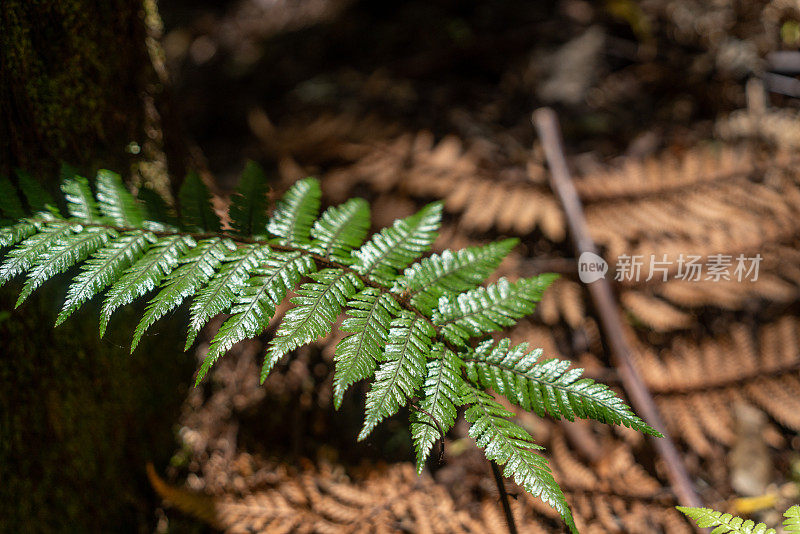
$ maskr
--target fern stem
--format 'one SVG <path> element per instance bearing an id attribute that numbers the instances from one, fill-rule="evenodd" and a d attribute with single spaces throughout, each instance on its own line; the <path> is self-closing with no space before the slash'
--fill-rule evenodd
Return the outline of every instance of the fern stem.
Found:
<path id="1" fill-rule="evenodd" d="M 502 474 L 498 465 L 495 461 L 491 460 L 489 461 L 498 491 L 508 527 L 509 534 L 518 534 L 518 532 L 510 505 Z"/>

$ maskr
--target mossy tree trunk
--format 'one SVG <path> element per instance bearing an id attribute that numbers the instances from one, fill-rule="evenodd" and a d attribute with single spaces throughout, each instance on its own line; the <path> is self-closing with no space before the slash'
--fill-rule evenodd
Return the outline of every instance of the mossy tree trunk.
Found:
<path id="1" fill-rule="evenodd" d="M 14 165 L 41 174 L 56 167 L 61 160 L 77 166 L 89 166 L 102 162 L 106 166 L 118 166 L 125 161 L 125 147 L 131 142 L 141 142 L 143 111 L 141 98 L 148 76 L 148 57 L 145 42 L 146 33 L 142 0 L 105 0 L 101 2 L 86 0 L 3 0 L 0 4 L 0 161 L 5 173 Z"/>
<path id="2" fill-rule="evenodd" d="M 97 309 L 90 307 L 54 330 L 52 325 L 65 293 L 66 278 L 50 284 L 20 309 L 12 310 L 19 283 L 0 291 L 0 494 L 0 530 L 19 532 L 68 532 L 151 531 L 155 500 L 144 475 L 147 460 L 162 468 L 174 449 L 173 427 L 195 366 L 191 356 L 183 353 L 175 325 L 148 339 L 148 346 L 128 356 L 130 330 L 121 326 L 135 320 L 133 308 L 123 311 L 115 329 L 100 341 L 97 329 Z M 7 174 L 16 166 L 30 172 L 52 189 L 57 188 L 58 168 L 63 161 L 88 172 L 101 166 L 127 173 L 132 162 L 126 146 L 144 143 L 145 109 L 143 98 L 154 79 L 147 51 L 143 0 L 50 0 L 0 0 L 0 173 Z"/>

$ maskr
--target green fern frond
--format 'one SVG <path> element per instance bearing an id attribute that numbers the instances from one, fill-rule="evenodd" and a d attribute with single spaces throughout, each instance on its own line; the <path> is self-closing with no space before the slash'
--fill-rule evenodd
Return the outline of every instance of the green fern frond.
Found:
<path id="1" fill-rule="evenodd" d="M 27 203 L 41 211 L 29 219 L 9 179 L 0 179 L 0 210 L 18 221 L 0 229 L 0 247 L 10 247 L 0 267 L 0 284 L 27 271 L 19 302 L 48 279 L 83 261 L 56 322 L 57 326 L 91 298 L 109 287 L 101 308 L 100 329 L 103 336 L 113 311 L 156 289 L 133 332 L 132 351 L 155 322 L 191 297 L 187 350 L 203 326 L 219 313 L 230 313 L 212 340 L 196 376 L 199 384 L 216 360 L 236 343 L 263 333 L 289 291 L 302 284 L 269 344 L 261 374 L 262 382 L 281 356 L 330 332 L 345 307 L 348 313 L 339 330 L 347 334 L 335 350 L 334 403 L 338 410 L 347 389 L 355 382 L 374 377 L 366 399 L 365 419 L 358 440 L 364 440 L 380 422 L 412 403 L 411 432 L 420 470 L 434 445 L 454 424 L 459 406 L 465 405 L 471 436 L 485 449 L 487 458 L 504 465 L 504 473 L 556 508 L 574 532 L 574 525 L 564 497 L 528 433 L 508 419 L 513 415 L 482 390 L 491 388 L 526 409 L 572 420 L 577 416 L 626 426 L 657 435 L 605 386 L 584 378 L 566 362 L 539 359 L 542 351 L 528 351 L 526 344 L 512 347 L 507 339 L 469 347 L 467 340 L 510 326 L 533 310 L 553 275 L 480 286 L 515 244 L 515 239 L 419 259 L 430 247 L 441 223 L 442 203 L 434 203 L 372 236 L 364 245 L 369 226 L 369 204 L 358 198 L 328 209 L 316 220 L 322 198 L 319 182 L 310 178 L 297 182 L 280 201 L 271 218 L 267 217 L 265 173 L 249 163 L 228 211 L 234 236 L 220 232 L 220 220 L 211 208 L 209 191 L 196 175 L 188 176 L 179 196 L 184 231 L 179 229 L 169 206 L 152 191 L 140 188 L 144 206 L 128 192 L 118 174 L 100 170 L 94 187 L 78 176 L 66 174 L 62 187 L 70 219 L 66 220 L 32 192 Z M 800 507 L 792 517 L 794 531 L 800 532 Z"/>
<path id="2" fill-rule="evenodd" d="M 395 284 L 393 291 L 403 293 L 409 297 L 411 304 L 428 316 L 438 305 L 439 297 L 446 295 L 454 295 L 474 288 L 481 284 L 488 275 L 492 273 L 518 242 L 515 237 L 483 246 L 472 247 L 455 251 L 446 250 L 440 254 L 435 254 L 423 259 L 407 268 Z"/>
<path id="3" fill-rule="evenodd" d="M 776 534 L 776 529 L 768 528 L 766 524 L 762 523 L 757 524 L 751 520 L 747 520 L 707 508 L 701 508 L 677 506 L 676 508 L 690 518 L 693 519 L 700 528 L 705 528 L 714 527 L 711 534 Z"/>
<path id="4" fill-rule="evenodd" d="M 27 214 L 17 193 L 15 188 L 11 182 L 5 175 L 0 178 L 0 213 L 12 220 L 18 220 L 24 218 Z"/>
<path id="5" fill-rule="evenodd" d="M 272 234 L 279 237 L 279 241 L 284 244 L 307 244 L 310 239 L 310 230 L 318 214 L 321 200 L 321 189 L 318 181 L 312 178 L 306 178 L 295 183 L 283 197 L 276 208 L 267 226 L 268 231 Z"/>
<path id="6" fill-rule="evenodd" d="M 341 269 L 325 269 L 309 275 L 314 281 L 302 285 L 296 296 L 290 300 L 296 306 L 287 312 L 281 323 L 276 335 L 270 343 L 261 373 L 261 382 L 263 383 L 271 369 L 283 355 L 298 347 L 328 334 L 331 330 L 346 303 L 363 285 L 359 278 L 354 274 Z"/>
<path id="7" fill-rule="evenodd" d="M 82 232 L 66 234 L 63 238 L 51 244 L 39 258 L 32 269 L 16 303 L 15 307 L 19 307 L 33 291 L 46 281 L 57 274 L 61 273 L 87 258 L 101 247 L 107 244 L 109 240 L 118 236 L 117 232 L 113 229 L 101 227 L 91 227 Z"/>
<path id="8" fill-rule="evenodd" d="M 725 513 L 706 508 L 701 508 L 677 506 L 676 508 L 687 516 L 695 521 L 699 528 L 713 528 L 712 534 L 776 534 L 776 529 L 768 528 L 765 523 L 756 523 L 751 520 L 747 520 Z M 784 532 L 800 532 L 800 506 L 794 504 L 782 515 L 786 518 L 782 523 Z"/>
<path id="9" fill-rule="evenodd" d="M 530 494 L 543 500 L 557 511 L 573 533 L 578 533 L 565 497 L 553 476 L 546 459 L 535 452 L 543 448 L 534 443 L 528 431 L 508 420 L 515 415 L 504 408 L 488 394 L 471 386 L 466 386 L 463 391 L 461 403 L 469 406 L 465 413 L 465 418 L 470 424 L 469 434 L 484 451 L 487 458 L 504 467 L 503 475 L 512 478 Z"/>
<path id="10" fill-rule="evenodd" d="M 416 451 L 417 472 L 421 474 L 427 458 L 435 442 L 439 439 L 444 439 L 441 433 L 445 433 L 454 425 L 457 414 L 457 407 L 460 403 L 460 396 L 465 383 L 461 374 L 463 363 L 455 353 L 437 343 L 432 350 L 431 358 L 427 363 L 427 375 L 422 387 L 422 392 L 424 396 L 420 402 L 419 410 L 414 413 L 411 426 L 411 432 Z"/>
<path id="11" fill-rule="evenodd" d="M 67 222 L 55 221 L 42 226 L 39 232 L 25 239 L 6 255 L 6 259 L 0 266 L 0 284 L 4 284 L 13 277 L 26 271 L 38 261 L 44 253 L 74 231 L 74 227 Z"/>
<path id="12" fill-rule="evenodd" d="M 238 293 L 235 305 L 231 311 L 233 315 L 223 324 L 214 338 L 196 379 L 196 385 L 201 381 L 216 360 L 237 342 L 257 335 L 265 329 L 275 312 L 275 308 L 285 297 L 287 291 L 293 289 L 302 277 L 314 271 L 316 267 L 312 259 L 301 252 L 283 253 L 273 252 L 268 258 L 265 266 L 254 271 L 254 275 Z"/>
<path id="13" fill-rule="evenodd" d="M 254 161 L 248 161 L 240 177 L 236 190 L 232 196 L 229 211 L 232 226 L 237 235 L 247 236 L 263 234 L 266 230 L 268 201 L 267 195 L 269 190 L 266 175 L 261 167 Z"/>
<path id="14" fill-rule="evenodd" d="M 167 313 L 181 304 L 186 297 L 193 294 L 201 287 L 205 285 L 218 269 L 227 252 L 236 248 L 232 242 L 218 238 L 214 238 L 202 241 L 178 262 L 182 265 L 167 275 L 158 294 L 151 300 L 134 332 L 131 348 L 131 353 L 135 349 L 144 333 L 150 326 Z"/>
<path id="15" fill-rule="evenodd" d="M 352 255 L 357 259 L 353 266 L 359 273 L 383 285 L 390 287 L 400 271 L 429 249 L 435 238 L 441 223 L 442 202 L 433 202 L 412 216 L 396 221 L 392 227 L 383 229 Z"/>
<path id="16" fill-rule="evenodd" d="M 186 228 L 197 231 L 219 232 L 220 222 L 211 205 L 211 195 L 207 187 L 200 177 L 196 172 L 189 172 L 181 186 L 178 196 L 180 205 L 180 213 L 181 221 Z"/>
<path id="17" fill-rule="evenodd" d="M 62 323 L 83 304 L 122 276 L 123 272 L 142 256 L 155 237 L 150 234 L 136 230 L 122 235 L 97 252 L 82 265 L 82 272 L 78 274 L 69 288 L 65 302 L 56 320 L 56 327 Z"/>
<path id="18" fill-rule="evenodd" d="M 267 260 L 270 252 L 268 248 L 256 245 L 247 245 L 228 255 L 225 259 L 221 268 L 211 279 L 208 284 L 197 293 L 191 305 L 189 331 L 185 351 L 191 346 L 201 328 L 213 317 L 229 309 L 238 294 L 244 287 L 252 270 Z"/>
<path id="19" fill-rule="evenodd" d="M 347 313 L 349 317 L 344 320 L 339 330 L 351 333 L 340 341 L 335 350 L 334 403 L 337 410 L 340 406 L 345 392 L 353 383 L 371 376 L 375 369 L 377 361 L 383 350 L 392 318 L 400 313 L 400 307 L 391 295 L 368 286 L 347 303 L 348 308 Z"/>
<path id="20" fill-rule="evenodd" d="M 339 206 L 329 207 L 315 223 L 311 230 L 311 236 L 315 239 L 311 250 L 321 255 L 327 259 L 332 259 L 347 264 L 352 263 L 351 250 L 362 245 L 370 226 L 370 212 L 368 203 L 364 200 L 359 198 L 354 198 Z"/>
<path id="21" fill-rule="evenodd" d="M 143 210 L 131 193 L 126 189 L 119 175 L 108 170 L 98 170 L 96 181 L 97 192 L 96 196 L 101 213 L 117 227 L 126 227 L 141 228 L 145 220 Z"/>
<path id="22" fill-rule="evenodd" d="M 179 224 L 177 216 L 174 210 L 159 193 L 150 187 L 146 186 L 141 186 L 138 191 L 137 197 L 143 204 L 146 210 L 148 221 L 157 221 L 170 231 L 177 231 Z"/>
<path id="23" fill-rule="evenodd" d="M 18 243 L 24 239 L 32 235 L 36 232 L 36 226 L 29 222 L 23 222 L 0 228 L 0 248 L 12 246 Z"/>
<path id="24" fill-rule="evenodd" d="M 62 162 L 59 168 L 59 177 L 62 181 L 65 179 L 70 179 L 75 177 L 81 174 L 77 167 L 75 167 L 65 162 Z"/>
<path id="25" fill-rule="evenodd" d="M 787 532 L 800 532 L 800 506 L 796 505 L 793 505 L 783 514 L 786 519 L 783 521 L 784 531 Z"/>
<path id="26" fill-rule="evenodd" d="M 178 263 L 178 258 L 189 248 L 195 246 L 195 241 L 188 235 L 173 235 L 158 239 L 137 262 L 127 269 L 120 279 L 116 281 L 109 291 L 101 311 L 100 326 L 100 335 L 103 336 L 112 313 L 118 308 L 131 302 L 155 288 L 167 274 L 171 272 Z"/>
<path id="27" fill-rule="evenodd" d="M 571 362 L 556 359 L 540 360 L 542 349 L 528 350 L 527 342 L 513 347 L 506 337 L 496 344 L 491 340 L 484 341 L 474 350 L 468 351 L 464 358 L 468 377 L 475 383 L 492 389 L 526 410 L 532 410 L 542 417 L 548 414 L 557 419 L 563 417 L 571 421 L 576 417 L 592 419 L 609 424 L 620 424 L 651 435 L 660 436 L 660 434 L 634 415 L 630 409 L 611 389 L 588 378 L 581 379 L 583 369 L 569 369 Z"/>
<path id="28" fill-rule="evenodd" d="M 426 374 L 426 358 L 429 353 L 435 331 L 428 321 L 407 311 L 403 311 L 400 316 L 392 321 L 389 332 L 383 360 L 375 374 L 375 380 L 367 395 L 365 420 L 358 438 L 359 442 L 366 438 L 377 424 L 396 413 L 422 384 Z"/>
<path id="29" fill-rule="evenodd" d="M 50 193 L 45 190 L 43 186 L 26 172 L 18 169 L 16 172 L 18 178 L 19 186 L 32 212 L 51 212 L 58 214 L 56 203 Z"/>
<path id="30" fill-rule="evenodd" d="M 532 313 L 543 292 L 558 275 L 545 274 L 530 278 L 522 279 L 510 284 L 505 278 L 501 278 L 497 283 L 465 292 L 455 296 L 442 296 L 433 316 L 434 323 L 441 328 L 441 333 L 449 342 L 463 346 L 469 338 L 500 330 L 505 327 L 513 326 L 517 320 Z"/>
<path id="31" fill-rule="evenodd" d="M 87 179 L 77 175 L 72 178 L 67 178 L 62 181 L 61 188 L 67 203 L 67 210 L 70 215 L 84 223 L 91 224 L 98 224 L 102 222 L 98 209 L 97 204 L 93 196 Z"/>

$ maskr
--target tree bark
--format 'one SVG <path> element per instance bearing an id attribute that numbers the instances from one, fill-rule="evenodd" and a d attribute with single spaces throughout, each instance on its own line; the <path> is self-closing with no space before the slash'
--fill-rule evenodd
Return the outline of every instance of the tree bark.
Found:
<path id="1" fill-rule="evenodd" d="M 0 530 L 19 532 L 152 532 L 157 502 L 144 474 L 147 460 L 163 468 L 176 447 L 173 429 L 196 362 L 182 350 L 176 319 L 130 356 L 130 328 L 113 328 L 102 341 L 97 332 L 97 308 L 91 306 L 54 330 L 55 315 L 64 297 L 66 276 L 49 284 L 18 310 L 12 310 L 19 283 L 0 290 L 0 508 Z M 144 146 L 148 138 L 144 102 L 155 79 L 146 46 L 144 0 L 50 0 L 0 0 L 0 174 L 9 175 L 16 166 L 29 172 L 54 191 L 58 187 L 58 169 L 63 161 L 88 173 L 101 166 L 129 174 L 134 156 L 127 147 Z M 141 308 L 123 310 L 114 322 L 118 325 L 134 322 Z"/>
<path id="2" fill-rule="evenodd" d="M 141 145 L 144 119 L 141 99 L 149 73 L 143 5 L 141 0 L 105 0 L 101 2 L 86 0 L 3 0 L 0 4 L 0 172 L 8 173 L 11 167 L 20 167 L 41 176 L 52 175 L 62 161 L 81 167 L 102 166 L 123 169 L 127 160 L 125 149 L 132 142 Z"/>

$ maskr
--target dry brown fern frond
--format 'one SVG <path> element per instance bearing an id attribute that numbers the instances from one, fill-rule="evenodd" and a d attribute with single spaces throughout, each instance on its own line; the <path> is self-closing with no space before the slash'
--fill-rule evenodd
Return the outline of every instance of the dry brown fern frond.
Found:
<path id="1" fill-rule="evenodd" d="M 658 332 L 669 332 L 691 327 L 696 320 L 695 313 L 707 307 L 731 311 L 740 311 L 763 305 L 788 304 L 796 300 L 800 292 L 800 272 L 797 261 L 798 251 L 789 247 L 766 246 L 760 254 L 762 258 L 757 280 L 744 276 L 741 282 L 735 277 L 728 280 L 690 280 L 672 279 L 621 291 L 620 299 L 625 311 L 631 316 L 633 324 L 639 324 Z"/>
<path id="2" fill-rule="evenodd" d="M 617 199 L 655 196 L 704 183 L 715 182 L 748 175 L 758 168 L 755 150 L 746 146 L 710 145 L 674 154 L 670 152 L 642 160 L 633 159 L 627 160 L 619 167 L 596 172 L 576 180 L 575 185 L 582 199 L 588 203 Z"/>
<path id="3" fill-rule="evenodd" d="M 674 263 L 681 254 L 693 254 L 705 257 L 715 254 L 731 254 L 756 251 L 768 244 L 786 243 L 795 238 L 800 230 L 800 223 L 795 215 L 800 209 L 800 176 L 786 168 L 787 172 L 780 173 L 765 180 L 741 176 L 717 183 L 703 182 L 687 190 L 678 190 L 650 199 L 596 203 L 587 206 L 587 220 L 593 236 L 598 244 L 605 247 L 607 258 L 616 258 L 624 254 L 646 258 L 654 255 L 660 259 L 665 253 Z"/>
<path id="4" fill-rule="evenodd" d="M 232 533 L 263 532 L 344 533 L 351 532 L 410 532 L 431 534 L 442 533 L 481 533 L 493 530 L 484 523 L 457 509 L 447 491 L 428 477 L 419 477 L 412 464 L 396 464 L 389 467 L 370 470 L 363 480 L 353 481 L 340 471 L 322 463 L 318 468 L 309 466 L 299 472 L 284 468 L 275 469 L 275 477 L 269 487 L 245 494 L 228 493 L 212 496 L 172 486 L 164 482 L 149 465 L 148 475 L 154 488 L 161 497 L 180 510 L 194 516 L 223 531 Z"/>
<path id="5" fill-rule="evenodd" d="M 352 166 L 335 170 L 328 174 L 325 180 L 338 184 L 335 189 L 345 191 L 360 183 L 365 183 L 378 192 L 390 192 L 420 198 L 431 197 L 445 199 L 445 209 L 453 213 L 462 213 L 459 224 L 467 231 L 486 231 L 492 228 L 517 234 L 526 234 L 538 227 L 550 240 L 562 241 L 565 234 L 563 215 L 551 193 L 543 184 L 532 183 L 522 169 L 509 169 L 504 173 L 502 169 L 486 169 L 475 147 L 465 147 L 461 140 L 452 136 L 444 138 L 437 143 L 430 132 L 423 131 L 414 135 L 406 134 L 390 142 L 377 144 L 372 152 Z M 494 175 L 504 176 L 508 179 L 494 180 Z M 528 166 L 535 170 L 538 166 Z"/>
<path id="6" fill-rule="evenodd" d="M 397 125 L 385 121 L 374 115 L 334 114 L 326 113 L 309 122 L 301 121 L 294 123 L 283 124 L 277 129 L 263 110 L 255 107 L 248 115 L 248 123 L 252 132 L 260 140 L 265 151 L 272 157 L 291 157 L 301 162 L 312 162 L 317 165 L 326 161 L 353 161 L 365 156 L 370 150 L 370 143 L 395 136 L 398 130 Z"/>
<path id="7" fill-rule="evenodd" d="M 602 172 L 577 180 L 577 186 L 586 202 L 586 215 L 593 237 L 612 260 L 624 254 L 645 257 L 667 255 L 674 265 L 680 254 L 700 255 L 754 253 L 766 247 L 791 242 L 800 232 L 800 221 L 793 215 L 800 210 L 800 175 L 795 171 L 796 159 L 783 154 L 774 157 L 748 146 L 721 145 L 688 150 L 679 157 L 671 153 L 641 162 L 628 162 L 620 169 Z M 483 233 L 492 230 L 505 234 L 527 235 L 537 227 L 550 240 L 561 241 L 566 233 L 563 213 L 548 188 L 525 177 L 525 171 L 493 167 L 479 150 L 452 136 L 436 142 L 429 132 L 408 134 L 382 144 L 352 166 L 338 169 L 328 174 L 326 181 L 342 193 L 351 191 L 358 184 L 367 184 L 376 192 L 396 198 L 444 198 L 448 212 L 460 214 L 457 227 L 462 231 Z M 763 283 L 765 293 L 775 293 L 776 286 Z"/>
<path id="8" fill-rule="evenodd" d="M 583 289 L 577 282 L 562 278 L 555 281 L 544 294 L 539 305 L 539 314 L 545 324 L 552 325 L 563 319 L 571 328 L 577 328 L 584 322 L 586 314 Z"/>
<path id="9" fill-rule="evenodd" d="M 689 307 L 713 306 L 719 308 L 731 310 L 740 310 L 746 308 L 747 304 L 761 299 L 769 302 L 788 303 L 794 301 L 798 294 L 798 285 L 796 281 L 788 281 L 770 272 L 759 274 L 759 279 L 754 282 L 747 281 L 739 282 L 735 280 L 705 281 L 694 282 L 675 280 L 652 289 L 654 293 L 662 297 L 674 305 Z"/>
<path id="10" fill-rule="evenodd" d="M 755 405 L 766 413 L 778 424 L 794 431 L 800 431 L 800 318 L 788 315 L 755 328 L 743 323 L 734 323 L 725 335 L 698 340 L 682 336 L 673 341 L 670 348 L 657 355 L 651 350 L 642 346 L 637 350 L 638 365 L 664 416 L 670 432 L 682 438 L 696 451 L 704 456 L 710 456 L 716 451 L 715 442 L 730 447 L 736 436 L 732 409 L 739 402 Z"/>
<path id="11" fill-rule="evenodd" d="M 427 475 L 419 477 L 411 463 L 400 463 L 387 466 L 364 466 L 355 470 L 352 478 L 344 474 L 344 469 L 323 462 L 313 466 L 307 461 L 300 470 L 281 464 L 268 464 L 242 453 L 231 464 L 247 466 L 251 482 L 246 482 L 239 491 L 228 488 L 213 495 L 168 484 L 148 465 L 148 475 L 155 490 L 168 504 L 221 530 L 233 533 L 274 532 L 343 533 L 351 532 L 488 533 L 505 534 L 507 528 L 498 504 L 496 491 L 482 461 L 467 463 L 456 469 L 460 475 L 458 492 L 462 494 L 484 493 L 480 503 L 466 507 L 457 505 L 446 484 L 436 482 Z M 691 531 L 674 511 L 672 493 L 637 463 L 627 443 L 608 439 L 595 459 L 588 462 L 574 452 L 557 425 L 543 423 L 550 427 L 548 449 L 552 467 L 572 507 L 581 532 L 682 533 Z M 558 532 L 558 518 L 550 508 L 520 490 L 510 489 L 515 497 L 511 503 L 516 522 L 526 532 Z"/>
<path id="12" fill-rule="evenodd" d="M 676 330 L 686 328 L 693 324 L 693 317 L 665 301 L 641 291 L 626 291 L 621 294 L 620 299 L 626 311 L 631 315 L 635 322 L 639 322 L 656 331 L 661 332 Z"/>

